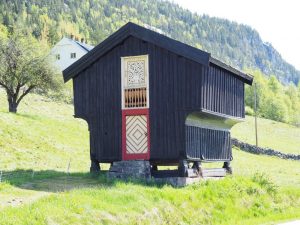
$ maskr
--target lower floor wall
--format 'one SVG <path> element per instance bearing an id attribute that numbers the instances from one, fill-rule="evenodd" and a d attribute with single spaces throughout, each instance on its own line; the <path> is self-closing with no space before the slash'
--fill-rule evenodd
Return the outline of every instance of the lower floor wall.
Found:
<path id="1" fill-rule="evenodd" d="M 230 131 L 224 130 L 217 130 L 186 125 L 185 131 L 186 135 L 186 151 L 188 159 L 195 159 L 195 160 L 199 159 L 205 161 L 228 161 L 232 160 L 231 140 L 230 135 Z"/>
<path id="2" fill-rule="evenodd" d="M 178 137 L 172 136 L 167 139 L 168 136 L 153 135 L 151 139 L 150 158 L 146 158 L 148 160 L 162 164 L 173 164 L 185 159 L 192 161 L 231 161 L 232 157 L 230 131 L 223 129 L 225 130 L 212 129 L 189 125 L 185 125 L 181 131 L 180 129 L 180 141 L 178 141 Z M 89 126 L 90 130 L 90 146 L 91 160 L 106 163 L 123 160 L 122 157 L 122 152 L 121 131 L 115 132 L 113 128 L 109 129 L 105 126 L 101 126 L 97 123 L 92 123 L 92 126 Z M 179 144 L 175 146 L 164 145 L 165 141 L 170 139 Z M 157 154 L 157 142 L 162 143 L 159 149 L 162 149 L 164 154 Z M 181 150 L 183 154 L 177 154 Z"/>

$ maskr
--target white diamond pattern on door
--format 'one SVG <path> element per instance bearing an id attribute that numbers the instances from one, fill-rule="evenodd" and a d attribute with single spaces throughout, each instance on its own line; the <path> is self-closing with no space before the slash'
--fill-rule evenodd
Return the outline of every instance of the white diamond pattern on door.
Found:
<path id="1" fill-rule="evenodd" d="M 147 153 L 148 149 L 148 145 L 147 124 L 147 117 L 144 115 L 139 115 L 137 116 L 126 116 L 126 153 L 129 154 L 140 154 Z"/>

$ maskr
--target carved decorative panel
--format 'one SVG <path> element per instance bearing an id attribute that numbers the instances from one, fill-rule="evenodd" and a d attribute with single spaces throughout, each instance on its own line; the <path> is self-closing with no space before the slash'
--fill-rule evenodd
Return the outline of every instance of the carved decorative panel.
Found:
<path id="1" fill-rule="evenodd" d="M 147 153 L 148 149 L 148 145 L 147 124 L 147 117 L 144 115 L 139 115 L 137 116 L 126 116 L 126 153 L 129 154 L 138 154 Z"/>
<path id="2" fill-rule="evenodd" d="M 145 62 L 144 60 L 140 60 L 138 61 L 128 61 L 127 64 L 127 87 L 137 87 L 144 86 L 145 84 Z"/>
<path id="3" fill-rule="evenodd" d="M 148 96 L 149 94 L 148 81 L 149 77 L 148 60 L 148 55 L 142 55 L 138 56 L 132 56 L 122 57 L 122 97 L 122 109 L 131 108 L 144 108 L 149 107 L 149 100 Z"/>

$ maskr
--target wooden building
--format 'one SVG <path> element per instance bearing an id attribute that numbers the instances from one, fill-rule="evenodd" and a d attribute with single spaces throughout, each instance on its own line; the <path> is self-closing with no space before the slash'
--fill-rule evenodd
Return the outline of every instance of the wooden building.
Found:
<path id="1" fill-rule="evenodd" d="M 253 77 L 243 73 L 215 59 L 208 53 L 132 23 L 128 23 L 118 30 L 72 65 L 63 71 L 64 81 L 73 80 L 75 117 L 84 119 L 88 124 L 90 135 L 90 155 L 92 163 L 91 170 L 99 169 L 99 163 L 108 163 L 124 160 L 149 160 L 154 169 L 156 165 L 167 164 L 177 164 L 184 165 L 188 162 L 217 161 L 230 162 L 232 158 L 230 135 L 230 128 L 244 118 L 244 84 L 252 84 Z"/>

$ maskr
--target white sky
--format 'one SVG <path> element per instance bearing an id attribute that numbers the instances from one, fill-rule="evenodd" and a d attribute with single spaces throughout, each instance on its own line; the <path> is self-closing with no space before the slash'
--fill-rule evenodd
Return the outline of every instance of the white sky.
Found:
<path id="1" fill-rule="evenodd" d="M 263 41 L 270 42 L 273 46 L 282 56 L 286 61 L 293 65 L 300 71 L 300 0 L 220 0 L 171 0 L 176 3 L 177 3 L 184 8 L 186 8 L 201 15 L 204 14 L 217 17 L 224 18 L 241 23 L 249 25 L 253 28 L 258 31 Z"/>

